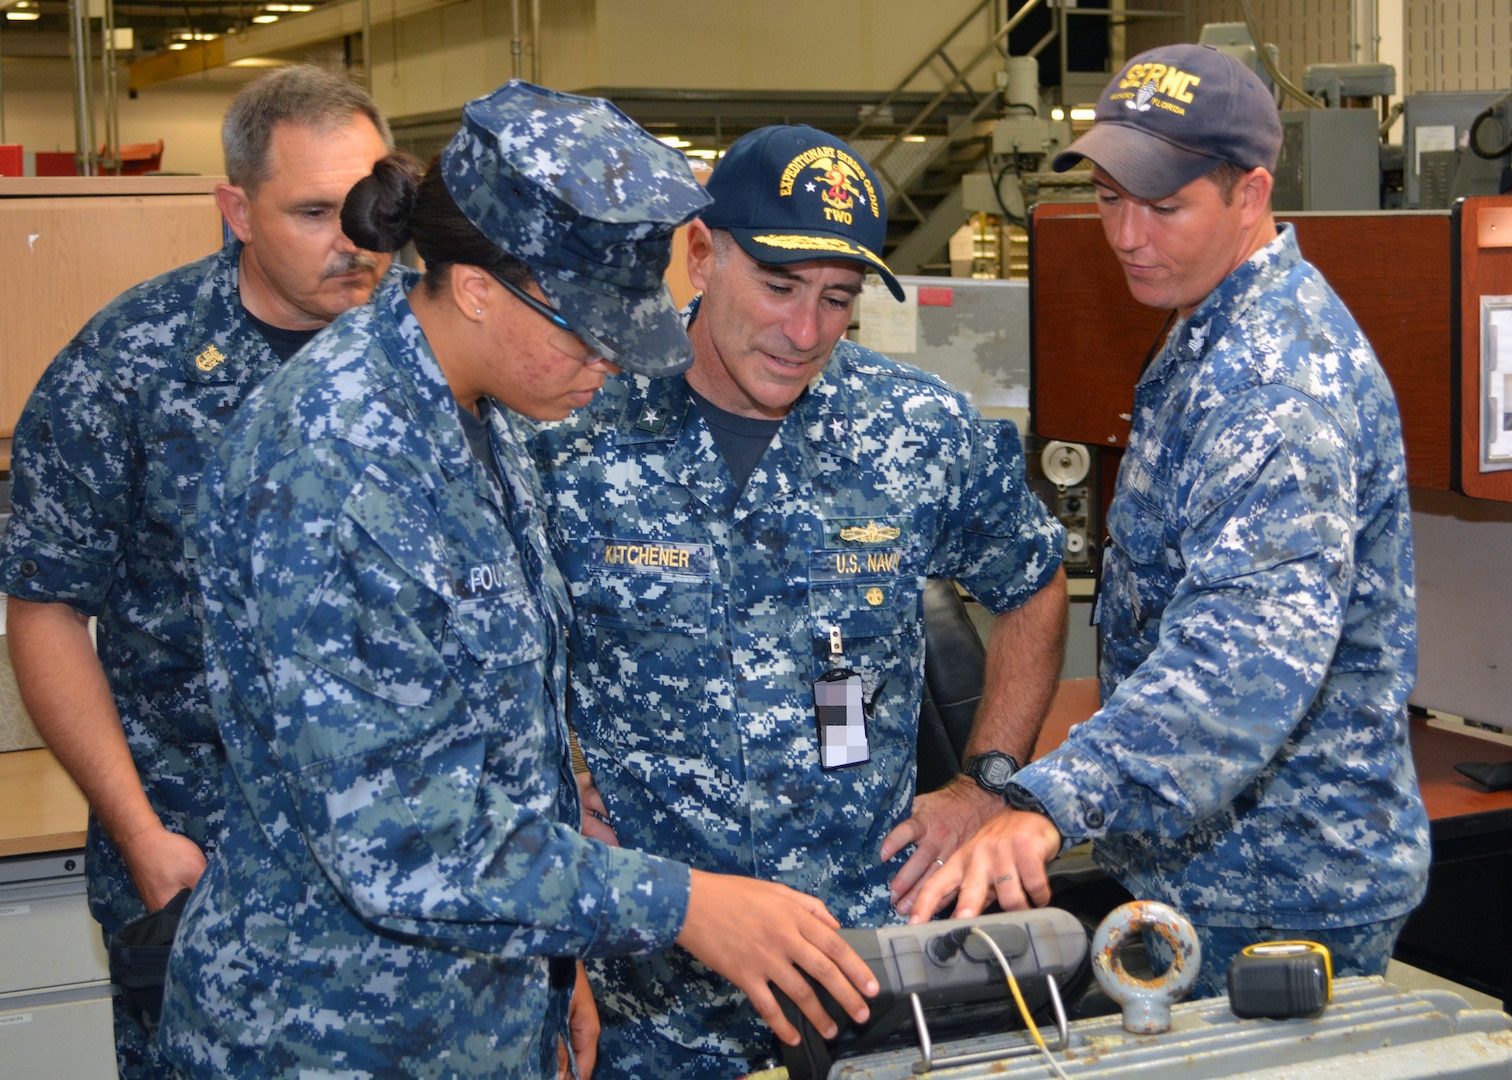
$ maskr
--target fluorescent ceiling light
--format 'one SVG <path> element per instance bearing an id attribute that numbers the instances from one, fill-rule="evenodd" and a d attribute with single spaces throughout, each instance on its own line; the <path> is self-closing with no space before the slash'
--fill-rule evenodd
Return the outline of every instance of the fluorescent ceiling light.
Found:
<path id="1" fill-rule="evenodd" d="M 281 16 L 274 14 L 265 14 L 256 15 L 252 17 L 251 22 L 255 24 L 269 24 L 277 22 Z"/>
<path id="2" fill-rule="evenodd" d="M 35 21 L 40 19 L 40 11 L 29 10 L 10 9 L 6 11 L 6 19 L 10 21 Z"/>

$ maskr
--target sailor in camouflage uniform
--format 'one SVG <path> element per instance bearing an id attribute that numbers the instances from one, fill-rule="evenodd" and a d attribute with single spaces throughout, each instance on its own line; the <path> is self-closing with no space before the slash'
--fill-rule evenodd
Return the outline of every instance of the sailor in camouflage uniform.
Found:
<path id="1" fill-rule="evenodd" d="M 37 727 L 91 802 L 86 863 L 91 910 L 108 936 L 147 911 L 160 909 L 199 877 L 222 815 L 222 761 L 204 680 L 195 547 L 187 532 L 204 463 L 243 396 L 337 314 L 366 299 L 389 263 L 355 248 L 341 233 L 338 216 L 345 193 L 388 150 L 388 127 L 365 92 L 337 73 L 297 65 L 253 84 L 241 93 L 226 114 L 224 129 L 229 180 L 216 195 L 234 234 L 220 252 L 135 287 L 100 311 L 45 370 L 19 421 L 13 448 L 14 514 L 0 550 L 0 581 L 9 597 L 9 645 L 24 698 Z M 147 1030 L 118 996 L 115 1021 L 121 1075 L 156 1075 Z M 98 655 L 87 636 L 89 616 L 98 616 Z"/>
<path id="2" fill-rule="evenodd" d="M 545 540 L 537 476 L 521 433 L 523 418 L 560 419 L 592 398 L 619 362 L 648 377 L 686 367 L 690 346 L 662 281 L 674 228 L 708 201 L 683 160 L 606 103 L 514 82 L 465 106 L 463 127 L 422 178 L 405 158 L 387 157 L 351 191 L 342 223 L 361 242 L 388 252 L 413 239 L 427 274 L 411 291 L 392 282 L 261 387 L 239 413 L 206 474 L 198 516 L 210 689 L 230 765 L 226 836 L 187 908 L 170 967 L 161 1037 L 170 1060 L 186 1074 L 243 1077 L 556 1077 L 560 1042 L 589 1069 L 597 1023 L 588 994 L 571 994 L 581 958 L 684 945 L 759 996 L 767 1016 L 779 1016 L 768 982 L 802 994 L 808 969 L 859 1018 L 874 981 L 815 900 L 768 883 L 714 878 L 677 863 L 582 837 L 564 713 L 568 597 Z M 809 992 L 809 1013 L 832 1030 Z"/>
<path id="3" fill-rule="evenodd" d="M 1089 158 L 1106 233 L 1136 300 L 1175 311 L 1175 323 L 1136 388 L 1132 428 L 1108 519 L 1110 538 L 1100 600 L 1102 708 L 1057 750 L 1013 777 L 1007 810 L 941 872 L 919 900 L 924 912 L 966 877 L 957 913 L 971 913 L 992 893 L 1008 908 L 1043 902 L 1043 864 L 1069 842 L 1094 837 L 1096 859 L 1138 897 L 1164 900 L 1194 920 L 1205 955 L 1196 993 L 1222 993 L 1229 961 L 1245 944 L 1294 936 L 1329 945 L 1336 975 L 1383 973 L 1404 918 L 1424 895 L 1429 854 L 1427 822 L 1411 759 L 1405 703 L 1415 675 L 1416 641 L 1407 477 L 1399 417 L 1390 385 L 1353 317 L 1270 212 L 1271 177 L 1282 137 L 1274 101 L 1252 72 L 1215 49 L 1174 45 L 1137 56 L 1102 94 L 1094 127 L 1054 162 L 1059 170 Z"/>
<path id="4" fill-rule="evenodd" d="M 868 165 L 845 144 L 811 127 L 769 127 L 740 138 L 727 152 L 707 184 L 714 203 L 689 231 L 689 274 L 704 292 L 687 313 L 696 359 L 685 380 L 620 379 L 590 408 L 538 437 L 555 545 L 575 601 L 572 651 L 572 722 L 617 840 L 718 872 L 755 874 L 818 895 L 847 926 L 875 926 L 900 919 L 892 905 L 1002 803 L 968 779 L 914 800 L 914 761 L 923 674 L 922 589 L 927 577 L 956 577 L 1002 621 L 991 673 L 994 686 L 968 751 L 1028 754 L 1058 673 L 1064 630 L 1063 531 L 1025 484 L 1022 449 L 1013 423 L 987 421 L 942 380 L 840 338 L 867 269 L 878 271 L 901 300 L 901 288 L 877 256 L 887 215 Z M 671 953 L 590 964 L 604 1017 L 599 1076 L 732 1077 L 769 1062 L 776 1048 L 747 1004 L 687 955 Z M 816 697 L 851 703 L 836 723 L 816 718 Z"/>

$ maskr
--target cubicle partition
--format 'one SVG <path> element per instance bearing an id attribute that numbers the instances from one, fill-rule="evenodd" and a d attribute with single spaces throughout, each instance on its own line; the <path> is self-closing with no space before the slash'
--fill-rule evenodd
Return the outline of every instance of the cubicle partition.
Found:
<path id="1" fill-rule="evenodd" d="M 1319 268 L 1355 316 L 1377 352 L 1401 405 L 1410 483 L 1416 488 L 1450 489 L 1454 448 L 1451 371 L 1454 302 L 1451 293 L 1452 217 L 1449 211 L 1415 212 L 1301 213 L 1278 216 L 1295 224 L 1302 253 Z M 1087 204 L 1040 204 L 1031 217 L 1031 410 L 1036 434 L 1120 451 L 1127 441 L 1134 386 L 1145 362 L 1160 342 L 1168 312 L 1145 307 L 1131 298 L 1121 268 L 1106 243 L 1094 206 Z"/>

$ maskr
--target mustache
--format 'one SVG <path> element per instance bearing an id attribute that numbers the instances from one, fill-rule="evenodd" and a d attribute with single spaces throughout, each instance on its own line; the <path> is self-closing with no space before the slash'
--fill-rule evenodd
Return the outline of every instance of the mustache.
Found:
<path id="1" fill-rule="evenodd" d="M 377 258 L 368 253 L 360 251 L 341 256 L 334 262 L 327 267 L 324 277 L 328 278 L 346 275 L 358 270 L 369 271 L 376 270 L 378 266 Z"/>

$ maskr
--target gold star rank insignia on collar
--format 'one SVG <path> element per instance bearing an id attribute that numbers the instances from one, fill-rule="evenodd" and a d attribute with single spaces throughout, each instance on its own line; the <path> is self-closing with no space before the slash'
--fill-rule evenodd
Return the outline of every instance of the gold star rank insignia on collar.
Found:
<path id="1" fill-rule="evenodd" d="M 213 370 L 227 359 L 212 343 L 195 357 L 195 366 L 203 372 L 209 372 Z"/>
<path id="2" fill-rule="evenodd" d="M 655 434 L 660 434 L 664 429 L 667 421 L 665 412 L 648 403 L 642 405 L 634 425 L 636 429 L 645 431 Z"/>

